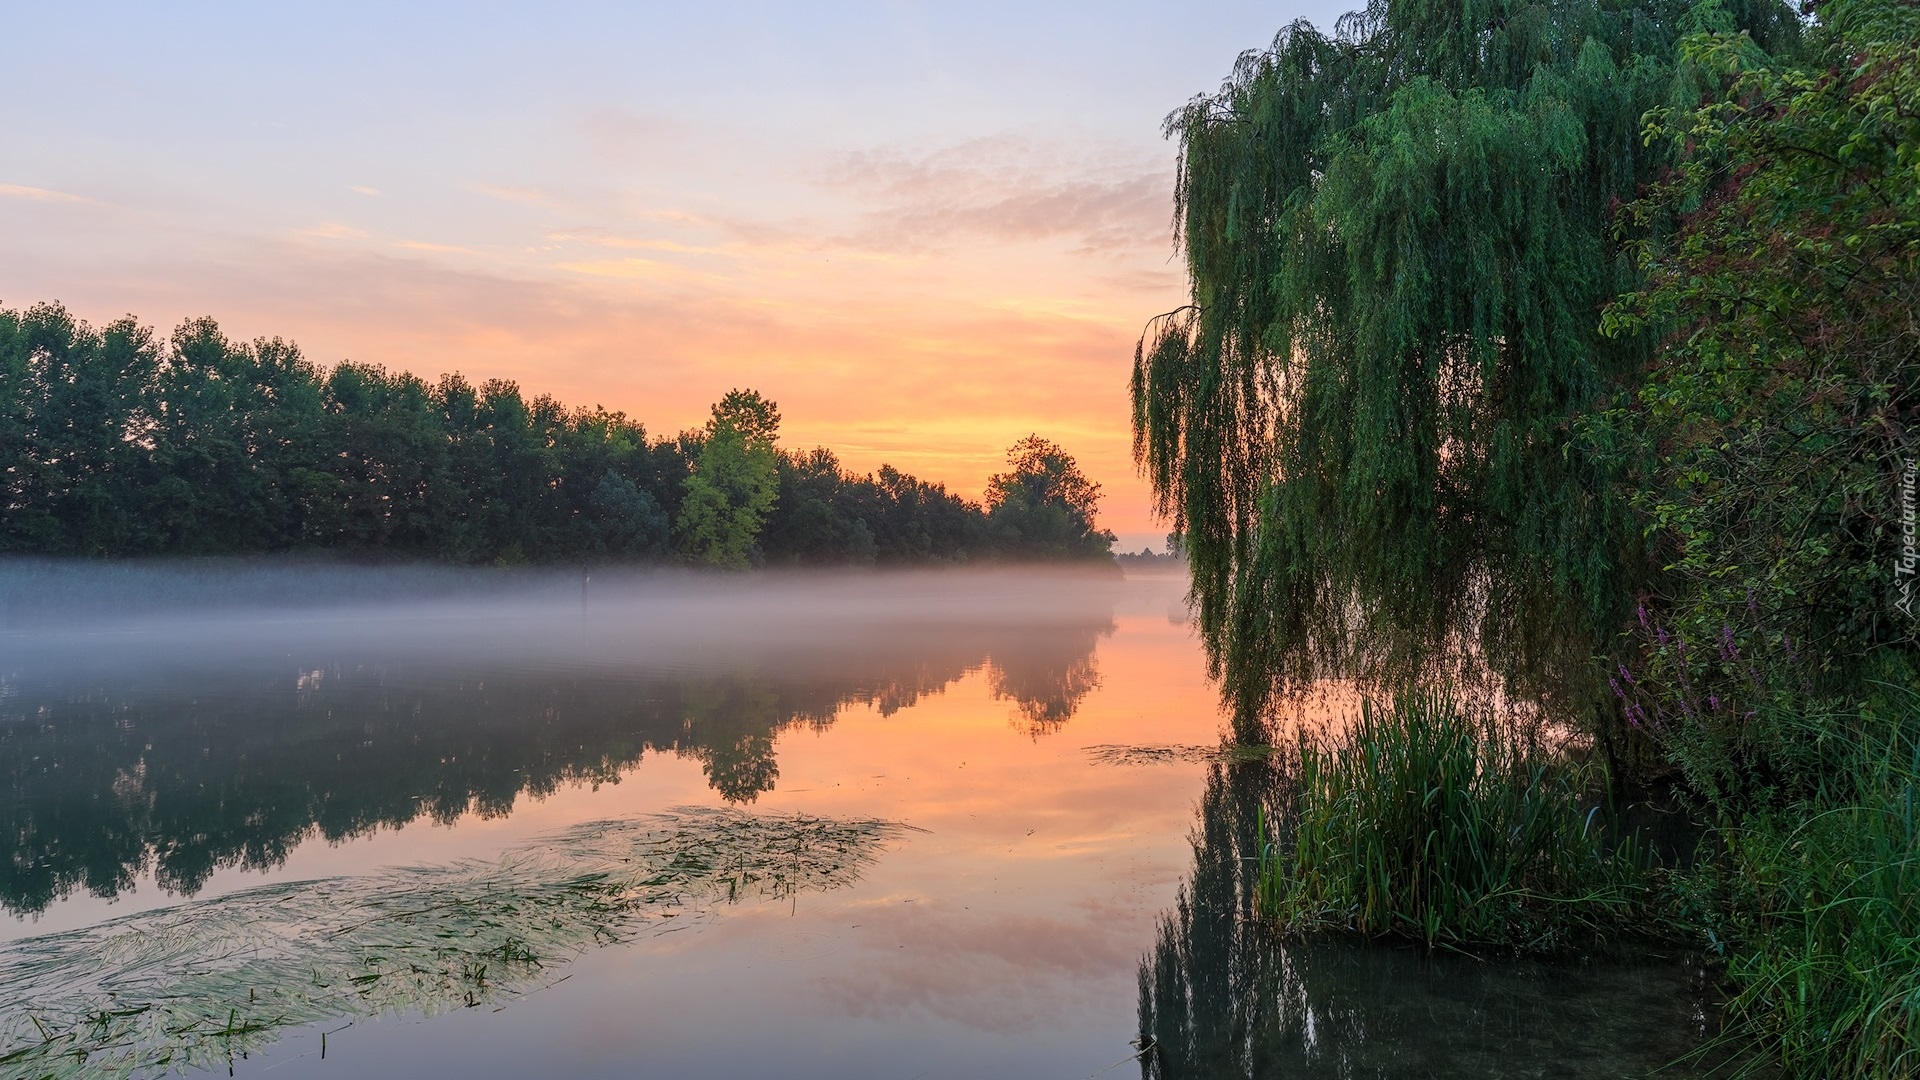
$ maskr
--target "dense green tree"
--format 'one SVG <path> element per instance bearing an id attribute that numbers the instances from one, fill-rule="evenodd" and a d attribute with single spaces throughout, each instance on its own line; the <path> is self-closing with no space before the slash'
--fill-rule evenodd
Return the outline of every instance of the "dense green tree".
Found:
<path id="1" fill-rule="evenodd" d="M 1688 56 L 1723 85 L 1704 106 L 1656 112 L 1648 135 L 1675 147 L 1679 166 L 1631 210 L 1647 286 L 1610 309 L 1609 329 L 1663 334 L 1660 358 L 1623 406 L 1585 425 L 1594 450 L 1625 463 L 1621 497 L 1640 512 L 1662 572 L 1627 644 L 1628 682 L 1615 684 L 1638 718 L 1659 727 L 1697 788 L 1735 802 L 1803 794 L 1834 783 L 1824 743 L 1835 732 L 1804 720 L 1809 711 L 1847 712 L 1886 681 L 1913 683 L 1920 599 L 1911 552 L 1915 447 L 1909 425 L 1920 402 L 1920 104 L 1920 8 L 1884 0 L 1835 0 L 1812 30 L 1821 53 L 1804 65 L 1769 54 L 1723 21 L 1686 44 Z"/>
<path id="2" fill-rule="evenodd" d="M 1116 536 L 1097 527 L 1098 485 L 1083 475 L 1074 459 L 1060 447 L 1034 434 L 1017 441 L 1007 452 L 1008 471 L 989 478 L 986 496 L 989 518 L 1002 550 L 1022 557 L 1049 559 L 1109 556 Z"/>
<path id="3" fill-rule="evenodd" d="M 1447 664 L 1484 665 L 1542 691 L 1556 711 L 1581 714 L 1609 741 L 1622 730 L 1592 660 L 1630 613 L 1642 561 L 1628 510 L 1609 498 L 1606 463 L 1574 451 L 1573 424 L 1647 362 L 1645 337 L 1601 335 L 1599 309 L 1639 279 L 1613 236 L 1614 206 L 1660 174 L 1668 152 L 1641 144 L 1641 116 L 1691 88 L 1689 68 L 1675 63 L 1675 42 L 1711 11 L 1767 42 L 1790 40 L 1799 23 L 1772 0 L 1690 7 L 1662 0 L 1374 0 L 1327 35 L 1302 22 L 1283 30 L 1268 51 L 1244 54 L 1219 92 L 1194 99 L 1166 122 L 1182 148 L 1176 202 L 1193 303 L 1151 323 L 1137 353 L 1133 385 L 1137 451 L 1158 497 L 1188 546 L 1202 638 L 1243 718 L 1255 715 L 1273 694 L 1329 673 L 1384 680 Z"/>
<path id="4" fill-rule="evenodd" d="M 318 442 L 335 451 L 313 457 L 297 477 L 306 501 L 300 546 L 343 547 L 406 553 L 429 551 L 435 542 L 424 512 L 428 492 L 445 477 L 446 439 L 431 388 L 410 374 L 391 375 L 376 365 L 342 363 L 324 379 L 321 389 L 324 413 Z"/>
<path id="5" fill-rule="evenodd" d="M 770 563 L 825 564 L 870 564 L 876 560 L 877 548 L 871 529 L 863 518 L 862 483 L 845 473 L 835 455 L 823 447 L 809 452 L 783 452 L 778 457 L 779 489 L 774 511 L 768 519 L 761 543 Z"/>
<path id="6" fill-rule="evenodd" d="M 0 455 L 6 467 L 0 486 L 0 549 L 99 554 L 136 547 L 141 541 L 141 520 L 132 510 L 142 483 L 140 439 L 151 429 L 152 387 L 160 367 L 161 351 L 152 332 L 125 318 L 97 331 L 76 320 L 58 305 L 38 304 L 23 313 L 0 312 Z"/>
<path id="7" fill-rule="evenodd" d="M 657 558 L 668 550 L 670 528 L 667 514 L 652 497 L 632 480 L 609 467 L 589 498 L 593 516 L 590 531 L 594 553 L 618 559 Z"/>
<path id="8" fill-rule="evenodd" d="M 1026 554 L 1023 540 L 1003 552 L 982 506 L 887 466 L 868 476 L 848 473 L 829 450 L 778 451 L 779 410 L 756 392 L 735 389 L 716 404 L 707 428 L 657 440 L 622 413 L 570 408 L 499 379 L 477 386 L 456 373 L 433 381 L 350 361 L 323 370 L 282 339 L 230 340 L 211 319 L 190 320 L 165 339 L 128 317 L 96 330 L 53 303 L 0 313 L 0 552 L 105 556 L 325 551 L 365 558 L 420 558 L 482 563 L 687 559 L 716 565 L 958 562 Z"/>
<path id="9" fill-rule="evenodd" d="M 754 392 L 733 390 L 714 406 L 691 475 L 687 478 L 678 526 L 680 549 L 696 564 L 741 569 L 751 564 L 761 529 L 778 496 L 778 457 L 774 445 L 779 419 L 775 405 Z"/>
<path id="10" fill-rule="evenodd" d="M 275 398 L 293 386 L 311 382 L 314 373 L 297 354 L 277 342 L 262 341 L 251 346 L 228 340 L 211 318 L 185 322 L 172 334 L 166 360 L 158 375 L 153 420 L 152 482 L 146 493 L 150 525 L 158 534 L 160 550 L 183 554 L 213 554 L 228 550 L 270 550 L 285 543 L 291 508 L 285 496 L 280 420 L 302 426 L 296 407 L 277 407 Z"/>

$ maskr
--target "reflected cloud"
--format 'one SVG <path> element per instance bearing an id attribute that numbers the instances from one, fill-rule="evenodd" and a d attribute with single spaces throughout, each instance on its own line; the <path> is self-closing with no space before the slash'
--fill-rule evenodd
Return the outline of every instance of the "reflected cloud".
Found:
<path id="1" fill-rule="evenodd" d="M 1005 1033 L 1029 1030 L 1037 1017 L 1058 1013 L 1062 988 L 1098 984 L 1136 956 L 1136 944 L 1095 919 L 1008 915 L 983 920 L 936 900 L 905 904 L 889 899 L 849 911 L 870 942 L 861 959 L 859 976 L 824 976 L 815 985 L 850 1016 L 877 1021 L 897 1020 L 914 1013 L 933 1015 L 987 1032 Z"/>

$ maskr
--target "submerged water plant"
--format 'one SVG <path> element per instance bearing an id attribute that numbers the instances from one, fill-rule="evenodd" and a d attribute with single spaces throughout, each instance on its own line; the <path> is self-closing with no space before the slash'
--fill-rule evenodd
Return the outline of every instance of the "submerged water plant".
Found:
<path id="1" fill-rule="evenodd" d="M 1280 818 L 1292 835 L 1263 848 L 1260 908 L 1290 931 L 1340 930 L 1370 937 L 1401 937 L 1449 947 L 1495 946 L 1526 952 L 1550 951 L 1630 925 L 1646 911 L 1653 890 L 1631 849 L 1588 796 L 1605 786 L 1596 766 L 1577 762 L 1508 714 L 1464 708 L 1445 693 L 1410 692 L 1385 703 L 1366 701 L 1351 728 L 1327 741 L 1300 738 L 1297 782 Z"/>
<path id="2" fill-rule="evenodd" d="M 1091 764 L 1110 766 L 1121 765 L 1154 765 L 1178 762 L 1189 763 L 1235 763 L 1265 760 L 1285 751 L 1281 747 L 1227 742 L 1213 746 L 1190 744 L 1159 744 L 1145 745 L 1103 744 L 1084 747 Z"/>
<path id="3" fill-rule="evenodd" d="M 566 962 L 589 949 L 684 925 L 725 905 L 843 887 L 909 826 L 871 819 L 833 819 L 684 807 L 665 814 L 579 825 L 511 850 L 496 860 L 391 869 L 367 875 L 279 884 L 116 919 L 84 929 L 29 938 L 0 947 L 0 1075 L 43 1077 L 119 1077 L 217 1066 L 271 1042 L 287 1029 L 326 1020 L 403 1012 L 432 1013 L 501 1002 L 550 985 Z"/>

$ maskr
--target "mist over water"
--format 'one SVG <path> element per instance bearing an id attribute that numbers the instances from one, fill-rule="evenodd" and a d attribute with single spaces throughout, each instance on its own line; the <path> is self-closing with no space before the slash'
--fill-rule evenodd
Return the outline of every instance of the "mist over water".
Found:
<path id="1" fill-rule="evenodd" d="M 7 622 L 0 634 L 0 828 L 15 856 L 0 867 L 0 910 L 32 915 L 77 892 L 116 898 L 146 876 L 167 893 L 191 896 L 222 867 L 270 870 L 313 836 L 335 842 L 422 819 L 448 825 L 470 814 L 498 818 L 567 784 L 615 782 L 652 752 L 697 760 L 712 791 L 729 803 L 750 803 L 779 784 L 778 735 L 794 726 L 823 730 L 850 706 L 890 716 L 980 670 L 1011 723 L 1036 737 L 1066 722 L 1099 680 L 1094 647 L 1114 630 L 1117 575 L 1005 569 L 896 573 L 785 573 L 733 577 L 667 572 L 515 572 L 184 564 L 129 568 L 18 564 L 4 571 Z"/>
<path id="2" fill-rule="evenodd" d="M 601 664 L 628 671 L 817 662 L 822 656 L 898 643 L 895 652 L 953 632 L 1015 633 L 1108 624 L 1122 578 L 1110 569 L 990 568 L 868 572 L 790 571 L 722 575 L 670 570 L 588 569 L 524 571 L 421 567 L 300 566 L 218 561 L 143 565 L 21 561 L 0 564 L 0 670 L 45 670 L 93 665 L 241 667 L 336 652 L 432 665 L 462 662 L 527 666 Z"/>
<path id="3" fill-rule="evenodd" d="M 1220 746 L 1228 726 L 1184 616 L 1184 576 L 1013 568 L 733 575 L 211 562 L 148 565 L 0 562 L 0 1078 L 92 1055 L 80 1075 L 151 1076 L 179 1067 L 289 1076 L 917 1076 L 1261 1075 L 1275 1067 L 1316 1075 L 1600 1075 L 1627 1058 L 1651 1068 L 1677 1048 L 1641 1045 L 1634 1023 L 1594 1026 L 1578 1019 L 1623 995 L 1683 1018 L 1700 1000 L 1687 972 L 1670 966 L 1577 975 L 1528 966 L 1426 963 L 1393 950 L 1279 943 L 1254 919 L 1249 898 L 1262 811 L 1286 780 L 1273 760 Z M 1135 1061 L 1141 1033 L 1160 1048 Z"/>

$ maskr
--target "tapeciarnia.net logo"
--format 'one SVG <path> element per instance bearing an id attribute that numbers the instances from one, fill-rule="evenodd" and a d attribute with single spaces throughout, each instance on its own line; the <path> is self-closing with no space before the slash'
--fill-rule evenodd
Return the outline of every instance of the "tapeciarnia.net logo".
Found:
<path id="1" fill-rule="evenodd" d="M 1913 596 L 1916 564 L 1920 562 L 1920 555 L 1916 555 L 1916 518 L 1915 495 L 1917 465 L 1915 459 L 1905 459 L 1900 476 L 1901 524 L 1902 541 L 1901 554 L 1895 565 L 1895 575 L 1899 585 L 1899 598 L 1895 606 L 1910 618 L 1914 617 Z"/>

